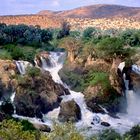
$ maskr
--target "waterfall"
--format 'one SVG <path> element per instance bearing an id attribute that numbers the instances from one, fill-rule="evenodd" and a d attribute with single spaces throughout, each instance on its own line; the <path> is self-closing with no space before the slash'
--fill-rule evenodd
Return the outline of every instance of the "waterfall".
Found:
<path id="1" fill-rule="evenodd" d="M 20 72 L 21 76 L 22 75 L 26 74 L 26 68 L 28 67 L 32 67 L 32 64 L 26 61 L 15 61 L 17 67 L 19 72 Z"/>
<path id="2" fill-rule="evenodd" d="M 129 90 L 129 80 L 126 80 L 126 76 L 124 72 L 123 77 L 123 78 L 125 85 L 126 88 L 125 92 L 127 103 L 127 118 L 132 119 L 133 119 L 133 118 L 137 120 L 138 117 L 139 119 L 140 113 L 138 110 L 138 106 L 140 106 L 140 95 L 134 91 L 133 90 Z M 136 65 L 132 65 L 132 71 L 138 74 L 140 74 L 140 67 Z M 120 64 L 118 68 L 121 70 L 122 73 L 124 66 L 125 68 L 125 63 L 123 62 L 121 63 Z M 140 122 L 140 120 L 137 121 Z"/>
<path id="3" fill-rule="evenodd" d="M 48 66 L 45 58 L 41 57 L 40 57 L 42 64 L 42 68 L 47 71 L 49 71 L 54 81 L 58 83 L 63 84 L 63 81 L 62 83 L 61 79 L 58 74 L 59 70 L 63 67 L 63 65 L 66 55 L 64 52 L 54 53 L 56 52 L 50 52 L 49 57 L 48 57 L 50 61 L 52 67 Z"/>
<path id="4" fill-rule="evenodd" d="M 126 89 L 126 94 L 128 103 L 127 114 L 116 114 L 118 115 L 120 119 L 117 119 L 110 116 L 109 116 L 107 112 L 106 114 L 94 113 L 89 110 L 88 109 L 84 99 L 84 94 L 80 93 L 81 92 L 76 92 L 69 89 L 67 85 L 64 84 L 58 74 L 59 70 L 63 67 L 63 65 L 66 55 L 64 52 L 50 52 L 49 56 L 48 58 L 51 64 L 51 66 L 49 65 L 48 64 L 45 58 L 41 57 L 40 57 L 42 64 L 42 69 L 49 71 L 54 81 L 61 84 L 67 88 L 68 88 L 70 92 L 70 95 L 66 95 L 62 96 L 62 102 L 65 102 L 74 99 L 75 101 L 79 106 L 81 110 L 82 119 L 78 122 L 76 124 L 77 128 L 81 129 L 82 127 L 83 129 L 82 133 L 86 135 L 92 135 L 95 133 L 102 131 L 105 127 L 100 125 L 101 124 L 97 122 L 100 121 L 108 122 L 111 126 L 111 128 L 112 128 L 119 132 L 123 134 L 124 133 L 132 128 L 132 127 L 140 122 L 140 119 L 139 114 L 137 109 L 136 111 L 136 107 L 139 106 L 138 99 L 140 98 L 136 96 L 134 92 L 128 90 L 128 83 L 129 81 L 125 79 L 125 74 L 123 74 L 123 78 L 125 83 Z M 43 119 L 44 117 L 45 124 L 49 125 L 50 126 L 52 125 L 54 120 L 57 121 L 59 112 L 60 111 L 60 107 L 59 107 L 51 111 L 46 114 L 45 113 Z M 39 120 L 35 118 L 21 117 L 23 116 L 14 115 L 14 117 L 25 119 L 27 119 L 32 122 L 38 121 Z M 125 68 L 125 62 L 122 62 L 119 66 L 119 68 L 122 73 L 124 66 Z M 92 120 L 95 120 L 95 124 L 93 125 L 90 123 L 94 121 Z M 43 123 L 39 121 L 38 123 Z"/>
<path id="5" fill-rule="evenodd" d="M 24 63 L 19 62 L 21 61 L 16 61 L 16 65 L 18 69 L 18 70 L 22 76 L 23 75 L 26 73 L 25 68 L 23 64 Z"/>

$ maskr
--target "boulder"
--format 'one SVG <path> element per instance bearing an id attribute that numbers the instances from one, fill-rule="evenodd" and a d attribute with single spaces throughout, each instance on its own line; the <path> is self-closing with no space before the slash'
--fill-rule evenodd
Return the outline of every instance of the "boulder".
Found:
<path id="1" fill-rule="evenodd" d="M 70 100 L 72 101 L 62 102 L 60 105 L 60 111 L 58 116 L 58 120 L 62 122 L 69 122 L 67 121 L 75 122 L 79 121 L 81 118 L 81 111 L 79 106 L 74 100 Z"/>
<path id="2" fill-rule="evenodd" d="M 38 124 L 34 123 L 33 126 L 37 129 L 44 132 L 51 132 L 51 128 L 49 126 L 42 124 Z"/>
<path id="3" fill-rule="evenodd" d="M 7 116 L 4 112 L 0 111 L 0 122 L 2 122 L 5 118 L 6 120 Z"/>
<path id="4" fill-rule="evenodd" d="M 101 122 L 101 125 L 107 127 L 109 127 L 111 125 L 107 122 Z"/>

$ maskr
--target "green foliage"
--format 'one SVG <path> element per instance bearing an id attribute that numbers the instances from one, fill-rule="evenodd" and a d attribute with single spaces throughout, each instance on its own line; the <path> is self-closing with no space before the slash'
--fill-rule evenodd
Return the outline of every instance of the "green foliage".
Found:
<path id="1" fill-rule="evenodd" d="M 101 86 L 105 89 L 110 88 L 109 76 L 108 73 L 102 72 L 90 72 L 87 77 L 86 81 L 87 83 L 85 84 L 88 84 L 92 86 L 93 85 L 94 86 L 95 85 L 99 85 L 97 84 L 103 85 Z"/>
<path id="2" fill-rule="evenodd" d="M 76 38 L 80 38 L 81 36 L 81 32 L 79 31 L 70 31 L 70 36 Z"/>
<path id="3" fill-rule="evenodd" d="M 4 120 L 4 121 L 0 123 L 0 138 L 6 140 L 33 140 L 37 139 L 35 137 L 35 132 L 27 131 L 23 131 L 23 127 L 21 123 L 19 122 L 17 122 L 13 120 Z"/>
<path id="4" fill-rule="evenodd" d="M 25 131 L 35 131 L 36 130 L 33 125 L 33 123 L 32 125 L 29 121 L 25 120 L 22 120 L 20 121 L 22 126 L 23 126 L 22 130 Z"/>
<path id="5" fill-rule="evenodd" d="M 80 92 L 78 91 L 83 91 L 85 87 L 84 84 L 84 76 L 81 75 L 75 72 L 69 71 L 65 71 L 64 73 L 63 71 L 63 76 L 62 80 L 66 82 L 65 83 L 71 87 L 71 89 L 73 89 L 75 91 Z"/>
<path id="6" fill-rule="evenodd" d="M 140 125 L 135 125 L 137 126 L 132 127 L 132 129 L 123 136 L 126 138 L 130 138 L 127 140 L 139 140 L 140 138 Z"/>
<path id="7" fill-rule="evenodd" d="M 27 70 L 27 75 L 31 77 L 39 76 L 41 71 L 40 70 L 39 68 L 33 67 L 29 67 Z"/>
<path id="8" fill-rule="evenodd" d="M 99 140 L 122 140 L 122 139 L 119 133 L 118 133 L 111 129 L 108 129 L 104 131 L 99 135 Z"/>
<path id="9" fill-rule="evenodd" d="M 96 29 L 92 27 L 88 27 L 88 28 L 84 30 L 82 37 L 84 39 L 89 39 L 93 37 L 94 37 L 94 36 L 97 32 L 97 30 Z"/>
<path id="10" fill-rule="evenodd" d="M 124 41 L 126 45 L 129 45 L 133 47 L 140 46 L 140 30 L 136 30 L 128 29 L 126 30 L 121 33 L 120 32 L 120 36 Z"/>
<path id="11" fill-rule="evenodd" d="M 5 50 L 0 50 L 0 59 L 4 60 L 8 60 L 6 59 L 11 60 L 12 58 L 12 57 L 10 53 Z"/>
<path id="12" fill-rule="evenodd" d="M 23 60 L 30 62 L 33 62 L 35 57 L 36 51 L 33 47 L 27 46 L 25 46 L 21 48 L 22 51 L 24 55 L 23 58 Z"/>
<path id="13" fill-rule="evenodd" d="M 70 24 L 66 22 L 63 22 L 62 25 L 61 30 L 58 32 L 57 39 L 61 39 L 61 38 L 69 36 L 70 32 Z"/>
<path id="14" fill-rule="evenodd" d="M 23 51 L 22 53 L 21 49 L 16 47 L 11 53 L 12 58 L 15 60 L 19 60 L 23 58 L 24 56 Z"/>
<path id="15" fill-rule="evenodd" d="M 117 38 L 106 38 L 102 40 L 101 41 L 101 42 L 97 44 L 96 48 L 96 52 L 98 56 L 98 57 L 103 58 L 113 58 L 117 56 L 121 56 L 123 51 L 124 51 L 123 46 L 123 41 L 121 39 Z"/>
<path id="16" fill-rule="evenodd" d="M 12 59 L 17 60 L 24 58 L 24 56 L 23 52 L 20 47 L 15 46 L 17 45 L 7 44 L 9 45 L 5 45 L 4 48 L 5 49 L 9 52 L 12 58 Z"/>
<path id="17" fill-rule="evenodd" d="M 53 128 L 54 130 L 50 133 L 47 135 L 47 138 L 50 140 L 58 140 L 56 139 L 61 140 L 84 140 L 84 138 L 78 131 L 74 126 L 74 125 L 70 123 L 60 124 L 54 123 Z"/>
<path id="18" fill-rule="evenodd" d="M 91 42 L 87 42 L 89 43 L 85 43 L 83 49 L 82 47 L 82 51 L 80 52 L 83 58 L 87 59 L 88 56 L 91 55 L 91 57 L 95 57 L 95 45 Z"/>

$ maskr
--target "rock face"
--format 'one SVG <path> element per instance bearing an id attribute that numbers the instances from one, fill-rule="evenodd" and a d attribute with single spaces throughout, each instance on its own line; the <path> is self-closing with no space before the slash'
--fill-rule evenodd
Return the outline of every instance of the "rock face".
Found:
<path id="1" fill-rule="evenodd" d="M 67 121 L 76 122 L 81 119 L 81 111 L 79 105 L 73 100 L 70 101 L 61 103 L 60 108 L 60 112 L 58 117 L 59 121 L 64 122 L 69 122 Z"/>
<path id="2" fill-rule="evenodd" d="M 5 118 L 6 120 L 7 115 L 3 112 L 0 111 L 0 122 L 2 122 Z"/>
<path id="3" fill-rule="evenodd" d="M 10 60 L 0 60 L 0 97 L 2 101 L 4 97 L 5 98 L 8 98 L 10 94 L 11 94 L 13 90 L 12 81 L 12 77 L 14 77 L 16 73 L 16 66 L 14 62 Z"/>
<path id="4" fill-rule="evenodd" d="M 48 64 L 48 66 L 52 64 L 50 64 L 49 56 L 49 52 L 43 51 L 45 52 L 38 53 L 35 58 L 35 59 L 37 66 L 41 67 L 42 66 L 41 57 L 45 59 Z"/>
<path id="5" fill-rule="evenodd" d="M 111 85 L 115 90 L 116 88 L 116 91 L 120 94 L 124 93 L 123 92 L 123 90 L 125 87 L 122 77 L 123 76 L 119 73 L 118 72 L 118 67 L 121 62 L 122 62 L 121 59 L 117 58 L 119 59 L 113 59 L 113 63 L 111 68 L 110 71 L 110 77 L 109 77 Z"/>
<path id="6" fill-rule="evenodd" d="M 44 114 L 58 107 L 61 101 L 61 95 L 69 94 L 69 91 L 62 86 L 62 85 L 55 83 L 52 79 L 51 75 L 47 72 L 43 71 L 45 72 L 40 72 L 40 74 L 39 76 L 31 77 L 28 75 L 27 75 L 23 78 L 21 78 L 18 84 L 18 86 L 16 90 L 16 94 L 14 102 L 16 108 L 16 112 L 19 116 L 20 115 L 31 117 L 35 117 L 42 118 L 42 114 Z"/>
<path id="7" fill-rule="evenodd" d="M 49 126 L 42 124 L 33 124 L 34 127 L 39 130 L 45 132 L 51 132 L 51 128 Z"/>

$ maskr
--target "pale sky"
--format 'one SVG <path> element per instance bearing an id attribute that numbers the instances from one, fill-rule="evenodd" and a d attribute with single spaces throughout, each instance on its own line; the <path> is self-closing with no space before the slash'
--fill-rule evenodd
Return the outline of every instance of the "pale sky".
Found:
<path id="1" fill-rule="evenodd" d="M 55 10 L 53 11 L 62 10 L 66 10 L 76 8 L 82 6 L 96 4 L 111 4 L 124 5 L 129 6 L 140 7 L 140 0 L 0 0 L 0 15 L 9 15 L 26 14 L 34 14 L 42 10 Z"/>

